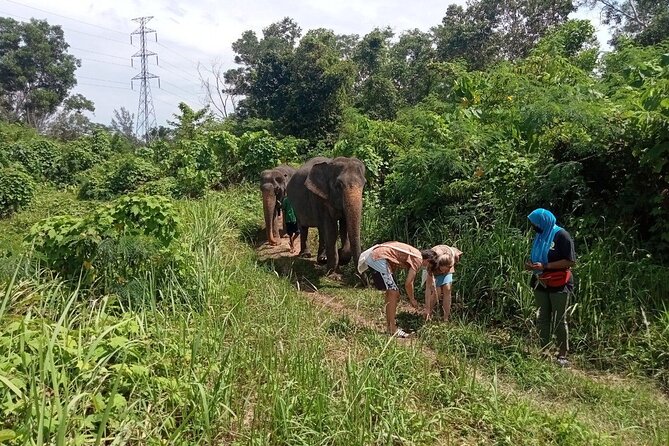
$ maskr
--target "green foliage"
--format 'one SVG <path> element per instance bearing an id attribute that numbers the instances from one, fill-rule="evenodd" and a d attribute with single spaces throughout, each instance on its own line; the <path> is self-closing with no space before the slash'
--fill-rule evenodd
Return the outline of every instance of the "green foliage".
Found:
<path id="1" fill-rule="evenodd" d="M 124 282 L 145 272 L 162 266 L 171 259 L 168 247 L 177 234 L 178 221 L 172 204 L 166 197 L 152 196 L 125 196 L 109 204 L 99 206 L 90 214 L 83 217 L 65 215 L 47 218 L 31 228 L 27 240 L 40 255 L 47 266 L 68 279 L 75 279 L 82 273 L 86 283 L 91 283 L 97 278 L 104 281 L 117 281 Z"/>
<path id="2" fill-rule="evenodd" d="M 292 19 L 287 18 L 263 30 L 263 38 L 259 40 L 253 31 L 244 32 L 240 39 L 233 43 L 233 49 L 236 53 L 235 62 L 242 64 L 241 68 L 228 70 L 226 80 L 232 84 L 232 92 L 246 96 L 239 103 L 238 111 L 242 117 L 259 118 L 276 123 L 279 131 L 296 137 L 309 139 L 313 142 L 318 139 L 334 139 L 345 103 L 345 95 L 353 81 L 353 66 L 347 61 L 341 60 L 337 37 L 332 31 L 321 29 L 311 30 L 294 46 L 302 31 Z"/>
<path id="3" fill-rule="evenodd" d="M 297 156 L 295 145 L 284 145 L 280 140 L 270 135 L 268 131 L 257 132 L 244 134 L 239 140 L 240 168 L 243 176 L 248 179 L 255 179 L 262 170 L 274 167 L 280 164 L 294 160 Z"/>
<path id="4" fill-rule="evenodd" d="M 139 187 L 137 191 L 138 193 L 148 195 L 156 195 L 168 197 L 172 197 L 179 196 L 177 180 L 173 177 L 164 177 L 159 179 L 147 182 Z"/>
<path id="5" fill-rule="evenodd" d="M 0 217 L 4 217 L 8 216 L 29 204 L 33 197 L 35 189 L 35 183 L 31 177 L 17 168 L 7 167 L 0 167 Z"/>
<path id="6" fill-rule="evenodd" d="M 32 19 L 28 22 L 20 22 L 4 16 L 0 20 L 0 57 L 4 61 L 0 66 L 0 88 L 3 92 L 0 108 L 10 119 L 19 120 L 34 127 L 40 127 L 48 117 L 53 114 L 66 97 L 69 91 L 76 83 L 74 72 L 81 62 L 67 52 L 69 46 L 65 41 L 61 26 L 52 26 L 43 20 Z"/>
<path id="7" fill-rule="evenodd" d="M 57 144 L 48 140 L 36 139 L 19 141 L 0 149 L 6 153 L 6 158 L 11 162 L 19 163 L 30 174 L 39 181 L 53 178 L 57 167 L 60 148 Z"/>
<path id="8" fill-rule="evenodd" d="M 90 149 L 89 144 L 85 141 L 79 140 L 67 144 L 62 147 L 60 157 L 56 171 L 55 178 L 56 182 L 63 184 L 73 184 L 76 180 L 77 175 L 82 172 L 92 168 L 102 161 L 102 157 L 98 156 Z"/>
<path id="9" fill-rule="evenodd" d="M 199 129 L 211 121 L 212 117 L 207 107 L 196 111 L 183 102 L 178 105 L 181 114 L 174 114 L 174 120 L 168 123 L 175 128 L 173 133 L 177 140 L 191 140 L 195 138 Z"/>
<path id="10" fill-rule="evenodd" d="M 79 194 L 82 199 L 108 199 L 118 195 L 134 191 L 142 185 L 150 181 L 158 179 L 160 175 L 160 169 L 150 161 L 134 155 L 125 155 L 111 160 L 95 167 L 84 174 Z"/>

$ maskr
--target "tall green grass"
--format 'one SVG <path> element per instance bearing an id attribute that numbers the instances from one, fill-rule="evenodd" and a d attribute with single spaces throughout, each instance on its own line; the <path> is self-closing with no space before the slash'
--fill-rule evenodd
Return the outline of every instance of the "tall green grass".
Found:
<path id="1" fill-rule="evenodd" d="M 571 348 L 582 360 L 583 365 L 599 369 L 625 371 L 645 374 L 656 378 L 665 388 L 669 388 L 669 312 L 669 269 L 658 263 L 643 251 L 636 248 L 629 235 L 620 230 L 613 230 L 594 238 L 575 237 L 577 264 L 574 269 L 575 277 L 575 288 L 569 311 Z M 507 329 L 537 343 L 534 322 L 536 310 L 532 291 L 529 286 L 530 277 L 523 266 L 529 255 L 532 234 L 506 223 L 501 223 L 493 228 L 483 228 L 473 225 L 451 229 L 439 219 L 424 222 L 414 233 L 409 234 L 400 226 L 386 227 L 387 238 L 404 238 L 422 248 L 441 243 L 453 244 L 465 252 L 457 269 L 454 294 L 464 316 L 469 320 Z M 367 224 L 372 232 L 380 230 L 372 226 L 380 223 L 375 218 L 379 210 L 372 210 Z"/>
<path id="2" fill-rule="evenodd" d="M 569 411 L 553 411 L 499 388 L 495 378 L 482 378 L 467 362 L 467 354 L 446 350 L 435 359 L 425 355 L 419 344 L 401 345 L 392 339 L 314 308 L 267 264 L 260 264 L 245 241 L 259 228 L 261 215 L 255 190 L 239 189 L 211 195 L 201 201 L 180 203 L 184 228 L 180 241 L 183 251 L 182 270 L 159 272 L 169 280 L 156 281 L 151 272 L 137 278 L 133 287 L 120 294 L 99 295 L 57 280 L 44 271 L 5 282 L 0 301 L 0 437 L 10 445 L 77 444 L 303 444 L 354 445 L 385 444 L 615 444 L 609 432 L 585 423 Z"/>

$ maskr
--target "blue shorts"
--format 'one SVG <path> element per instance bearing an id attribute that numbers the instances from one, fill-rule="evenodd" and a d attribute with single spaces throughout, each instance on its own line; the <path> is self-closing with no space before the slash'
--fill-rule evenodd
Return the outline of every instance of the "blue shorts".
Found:
<path id="1" fill-rule="evenodd" d="M 435 285 L 436 287 L 440 287 L 444 285 L 451 284 L 453 281 L 453 275 L 454 274 L 450 273 L 449 274 L 437 275 L 435 277 Z"/>

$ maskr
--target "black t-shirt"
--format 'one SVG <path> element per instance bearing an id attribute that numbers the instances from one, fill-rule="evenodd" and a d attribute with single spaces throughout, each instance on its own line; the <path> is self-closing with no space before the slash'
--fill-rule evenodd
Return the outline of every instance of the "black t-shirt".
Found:
<path id="1" fill-rule="evenodd" d="M 575 262 L 576 258 L 573 239 L 565 229 L 560 229 L 555 235 L 547 256 L 549 263 L 561 260 L 568 260 Z M 559 292 L 572 291 L 574 286 L 573 273 L 569 281 L 564 287 L 556 288 L 544 288 L 541 284 L 537 284 L 537 280 L 536 275 L 533 274 L 530 283 L 531 287 L 545 290 L 549 292 Z M 546 273 L 554 270 L 545 269 Z"/>

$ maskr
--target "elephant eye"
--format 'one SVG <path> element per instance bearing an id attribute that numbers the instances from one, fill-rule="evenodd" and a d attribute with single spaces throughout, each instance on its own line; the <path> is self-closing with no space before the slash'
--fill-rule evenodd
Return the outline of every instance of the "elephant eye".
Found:
<path id="1" fill-rule="evenodd" d="M 282 177 L 276 177 L 276 181 L 279 183 L 282 183 L 284 180 L 284 178 Z"/>

